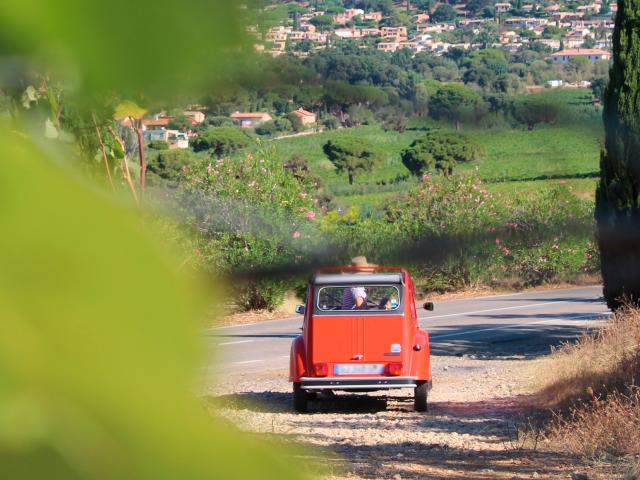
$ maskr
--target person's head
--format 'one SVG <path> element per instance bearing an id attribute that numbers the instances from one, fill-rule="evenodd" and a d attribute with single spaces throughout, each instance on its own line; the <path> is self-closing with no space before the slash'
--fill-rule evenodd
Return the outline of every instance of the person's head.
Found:
<path id="1" fill-rule="evenodd" d="M 381 310 L 391 310 L 392 308 L 391 299 L 388 297 L 383 297 L 379 303 L 378 308 Z"/>

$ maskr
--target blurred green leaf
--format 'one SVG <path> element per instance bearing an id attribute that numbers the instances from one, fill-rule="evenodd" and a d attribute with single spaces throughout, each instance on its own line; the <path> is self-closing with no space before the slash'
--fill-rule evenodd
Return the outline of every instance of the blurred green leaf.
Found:
<path id="1" fill-rule="evenodd" d="M 205 87 L 229 73 L 233 60 L 237 63 L 238 55 L 243 49 L 244 32 L 241 23 L 241 9 L 237 2 L 229 0 L 191 0 L 184 2 L 165 0 L 113 0 L 96 2 L 83 0 L 3 0 L 0 4 L 0 55 L 20 55 L 39 58 L 53 73 L 79 85 L 83 92 L 93 94 L 116 91 L 126 95 L 137 94 L 152 95 L 190 92 L 192 88 Z"/>
<path id="2" fill-rule="evenodd" d="M 48 159 L 27 137 L 0 128 L 0 213 L 2 233 L 0 237 L 0 422 L 0 462 L 3 479 L 133 479 L 294 478 L 292 463 L 281 451 L 272 450 L 210 418 L 191 394 L 195 384 L 195 370 L 202 363 L 197 320 L 204 304 L 202 290 L 193 282 L 176 274 L 173 257 L 152 241 L 152 234 L 142 230 L 139 213 L 117 205 L 74 174 Z"/>
<path id="3" fill-rule="evenodd" d="M 147 110 L 130 101 L 124 101 L 116 106 L 113 118 L 117 120 L 122 120 L 130 117 L 134 119 L 138 119 L 143 117 Z"/>

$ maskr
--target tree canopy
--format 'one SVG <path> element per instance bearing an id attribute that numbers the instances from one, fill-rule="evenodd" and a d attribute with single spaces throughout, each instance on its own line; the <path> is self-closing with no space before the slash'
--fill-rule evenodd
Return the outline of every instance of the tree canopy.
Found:
<path id="1" fill-rule="evenodd" d="M 475 116 L 482 101 L 480 95 L 472 89 L 460 84 L 442 84 L 431 97 L 429 101 L 429 110 L 432 116 L 437 119 L 441 119 L 450 121 L 454 123 L 456 130 L 459 130 L 461 122 L 472 120 Z"/>
<path id="2" fill-rule="evenodd" d="M 435 170 L 440 171 L 446 175 L 451 174 L 456 163 L 477 160 L 483 155 L 482 147 L 465 135 L 456 132 L 440 131 L 431 131 L 412 142 L 410 146 L 401 153 L 402 161 L 406 168 L 413 174 L 417 176 Z"/>
<path id="3" fill-rule="evenodd" d="M 346 172 L 349 180 L 349 184 L 352 185 L 356 172 L 363 171 L 371 171 L 376 164 L 381 160 L 381 155 L 370 145 L 360 139 L 354 138 L 337 138 L 339 139 L 329 140 L 323 147 L 324 153 L 335 166 L 338 172 Z"/>

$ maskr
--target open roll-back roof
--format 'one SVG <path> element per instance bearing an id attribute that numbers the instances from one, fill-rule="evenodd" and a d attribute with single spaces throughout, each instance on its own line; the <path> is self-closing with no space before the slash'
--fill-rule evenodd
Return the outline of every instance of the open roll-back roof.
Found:
<path id="1" fill-rule="evenodd" d="M 316 285 L 376 285 L 381 284 L 385 285 L 392 284 L 403 284 L 403 273 L 347 273 L 343 274 L 337 273 L 318 273 L 312 278 L 312 283 Z"/>

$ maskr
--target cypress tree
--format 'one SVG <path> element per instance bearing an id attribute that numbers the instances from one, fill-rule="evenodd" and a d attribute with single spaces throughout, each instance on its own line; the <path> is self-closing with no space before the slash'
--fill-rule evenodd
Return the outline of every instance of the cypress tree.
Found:
<path id="1" fill-rule="evenodd" d="M 600 180 L 596 193 L 596 215 L 605 300 L 611 309 L 618 308 L 625 299 L 639 305 L 640 301 L 640 211 L 639 207 L 640 175 L 640 0 L 618 0 L 618 9 L 613 36 L 613 61 L 610 71 L 609 83 L 605 91 L 603 117 L 605 129 L 605 141 L 600 162 Z"/>

